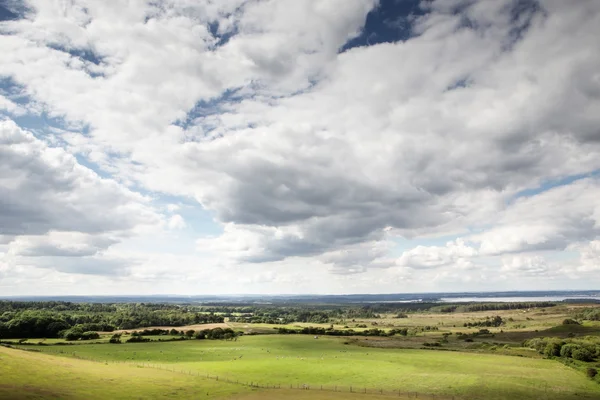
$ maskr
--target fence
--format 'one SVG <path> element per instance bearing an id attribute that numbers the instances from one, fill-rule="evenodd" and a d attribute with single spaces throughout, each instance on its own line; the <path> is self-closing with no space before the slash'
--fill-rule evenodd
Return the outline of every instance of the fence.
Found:
<path id="1" fill-rule="evenodd" d="M 156 364 L 148 362 L 140 362 L 109 360 L 104 361 L 93 358 L 82 357 L 72 352 L 60 350 L 59 351 L 44 349 L 43 353 L 66 354 L 73 358 L 84 360 L 97 363 L 110 364 L 118 364 L 163 370 L 169 372 L 199 377 L 254 388 L 269 389 L 276 390 L 281 389 L 304 390 L 338 392 L 346 393 L 367 394 L 394 397 L 429 400 L 459 400 L 468 398 L 462 395 L 443 395 L 398 389 L 370 388 L 357 386 L 341 385 L 299 384 L 301 383 L 287 384 L 282 384 L 264 383 L 235 379 L 225 376 L 212 375 L 209 373 L 205 373 L 177 368 L 176 365 L 160 364 Z M 595 399 L 596 397 L 583 393 L 575 393 L 579 399 Z M 561 393 L 560 389 L 544 387 L 545 395 L 552 391 L 555 395 Z M 32 351 L 31 349 L 12 346 L 14 348 L 22 350 Z M 470 399 L 478 399 L 482 397 L 467 397 Z M 575 395 L 571 391 L 568 395 Z"/>

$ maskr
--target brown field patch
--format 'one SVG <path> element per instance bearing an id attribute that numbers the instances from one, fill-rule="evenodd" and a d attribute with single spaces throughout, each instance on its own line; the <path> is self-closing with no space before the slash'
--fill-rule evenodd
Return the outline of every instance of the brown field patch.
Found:
<path id="1" fill-rule="evenodd" d="M 155 326 L 139 328 L 129 329 L 116 330 L 112 332 L 100 332 L 105 334 L 116 333 L 135 332 L 144 330 L 159 329 L 168 330 L 175 329 L 179 331 L 211 329 L 218 328 L 233 328 L 227 323 L 211 323 L 207 324 L 198 324 L 175 327 L 177 326 Z"/>

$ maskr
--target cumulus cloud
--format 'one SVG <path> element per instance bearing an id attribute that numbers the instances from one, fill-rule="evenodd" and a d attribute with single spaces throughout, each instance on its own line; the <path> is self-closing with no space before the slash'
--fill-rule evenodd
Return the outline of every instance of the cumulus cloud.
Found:
<path id="1" fill-rule="evenodd" d="M 10 114 L 17 116 L 24 115 L 26 112 L 25 108 L 24 108 L 16 103 L 10 99 L 0 94 L 0 111 L 4 111 Z"/>
<path id="2" fill-rule="evenodd" d="M 108 236 L 94 235 L 78 232 L 61 232 L 51 231 L 47 235 L 39 236 L 20 236 L 10 243 L 8 252 L 10 255 L 28 257 L 76 257 L 93 256 L 106 249 L 119 241 L 116 238 Z"/>
<path id="3" fill-rule="evenodd" d="M 182 229 L 186 227 L 187 225 L 185 221 L 181 215 L 177 214 L 175 214 L 169 218 L 168 224 L 168 228 L 171 229 Z"/>
<path id="4" fill-rule="evenodd" d="M 0 120 L 0 235 L 41 235 L 53 230 L 92 233 L 130 231 L 139 226 L 156 224 L 160 218 L 147 203 L 147 199 L 112 180 L 103 179 L 94 172 L 80 165 L 74 156 L 59 148 L 50 147 L 45 143 L 19 127 L 12 120 Z"/>
<path id="5" fill-rule="evenodd" d="M 477 250 L 466 244 L 460 238 L 455 241 L 449 242 L 444 246 L 418 246 L 410 250 L 404 252 L 398 260 L 398 264 L 402 266 L 418 269 L 424 269 L 437 268 L 456 264 L 461 268 L 466 268 L 470 266 L 470 262 L 468 259 L 477 255 Z"/>
<path id="6" fill-rule="evenodd" d="M 525 275 L 530 276 L 547 276 L 549 271 L 549 267 L 546 260 L 540 256 L 533 256 L 519 255 L 504 259 L 501 272 L 511 275 L 521 276 Z"/>
<path id="7" fill-rule="evenodd" d="M 2 186 L 9 200 L 0 211 L 1 236 L 23 235 L 23 252 L 90 255 L 112 245 L 81 240 L 81 248 L 47 247 L 54 239 L 32 240 L 51 231 L 76 232 L 105 239 L 160 218 L 136 190 L 194 199 L 222 225 L 223 234 L 196 240 L 196 249 L 241 265 L 283 263 L 301 258 L 341 277 L 346 273 L 428 273 L 451 281 L 454 270 L 473 270 L 480 257 L 492 257 L 498 270 L 527 273 L 541 266 L 530 260 L 509 258 L 524 252 L 561 251 L 574 243 L 595 241 L 598 236 L 598 178 L 574 179 L 600 170 L 600 80 L 597 72 L 600 52 L 594 51 L 600 30 L 600 4 L 592 0 L 578 2 L 493 0 L 421 2 L 419 16 L 406 16 L 409 31 L 406 40 L 344 49 L 349 40 L 361 34 L 367 15 L 377 4 L 372 0 L 330 1 L 201 2 L 184 0 L 140 1 L 122 5 L 90 0 L 77 0 L 64 7 L 50 1 L 30 0 L 24 18 L 2 23 L 0 75 L 19 85 L 26 96 L 43 105 L 44 112 L 78 128 L 53 133 L 49 139 L 65 148 L 52 147 L 8 121 L 3 121 Z M 460 236 L 443 247 L 418 245 L 394 257 L 394 236 L 417 240 L 425 236 Z M 175 230 L 194 225 L 169 206 L 170 218 L 162 225 Z M 74 154 L 115 179 L 104 179 L 79 164 Z M 13 104 L 4 100 L 0 106 L 12 113 Z M 547 182 L 561 182 L 553 190 Z"/>
<path id="8" fill-rule="evenodd" d="M 585 244 L 577 244 L 571 247 L 580 252 L 580 261 L 576 268 L 576 271 L 581 272 L 595 272 L 600 270 L 600 240 L 595 240 Z"/>
<path id="9" fill-rule="evenodd" d="M 600 236 L 600 205 L 597 200 L 600 195 L 600 178 L 588 178 L 579 180 L 571 184 L 553 188 L 535 196 L 523 197 L 516 200 L 496 222 L 496 226 L 479 235 L 473 236 L 472 239 L 480 242 L 480 249 L 482 254 L 493 255 L 541 250 L 564 250 L 571 244 L 584 240 L 590 240 Z"/>

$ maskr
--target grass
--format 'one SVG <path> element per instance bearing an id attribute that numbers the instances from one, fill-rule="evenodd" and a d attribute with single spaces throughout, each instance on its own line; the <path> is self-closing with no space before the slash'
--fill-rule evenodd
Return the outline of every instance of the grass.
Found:
<path id="1" fill-rule="evenodd" d="M 208 399 L 228 398 L 249 393 L 251 389 L 240 386 L 147 368 L 141 368 L 130 365 L 114 365 L 45 355 L 0 347 L 0 399 L 45 399 L 58 398 L 62 399 L 77 398 L 95 399 L 118 398 L 193 398 L 200 397 Z"/>
<path id="2" fill-rule="evenodd" d="M 168 371 L 150 368 L 142 368 L 129 364 L 100 363 L 77 359 L 61 357 L 0 347 L 0 398 L 13 400 L 28 399 L 164 399 L 189 398 L 255 400 L 272 400 L 284 398 L 291 400 L 325 399 L 329 400 L 358 399 L 377 400 L 391 397 L 372 394 L 357 394 L 334 392 L 308 391 L 291 389 L 266 389 L 254 388 Z M 407 398 L 404 394 L 395 398 Z"/>
<path id="3" fill-rule="evenodd" d="M 334 329 L 342 329 L 345 325 L 357 331 L 356 324 L 378 329 L 409 328 L 408 337 L 320 337 L 316 340 L 310 335 L 277 335 L 275 329 L 283 325 L 233 323 L 217 324 L 250 333 L 269 333 L 269 335 L 243 336 L 236 341 L 191 340 L 156 343 L 159 338 L 166 340 L 172 336 L 150 336 L 152 343 L 107 344 L 112 334 L 102 334 L 100 340 L 75 342 L 71 345 L 56 345 L 64 339 L 31 339 L 19 347 L 35 351 L 22 351 L 0 347 L 0 398 L 139 398 L 280 399 L 378 399 L 394 397 L 407 398 L 406 392 L 419 393 L 419 398 L 454 399 L 600 399 L 600 386 L 584 375 L 587 364 L 543 359 L 537 352 L 521 347 L 523 340 L 543 336 L 580 338 L 600 335 L 600 322 L 587 322 L 582 325 L 560 325 L 563 319 L 571 317 L 577 306 L 562 305 L 544 309 L 492 311 L 444 314 L 427 312 L 409 314 L 409 318 L 396 318 L 392 315 L 384 315 L 380 318 L 335 321 Z M 491 334 L 459 339 L 458 332 L 469 334 L 479 331 L 480 327 L 466 328 L 465 323 L 480 321 L 499 314 L 506 322 L 502 327 L 490 328 Z M 292 328 L 315 326 L 326 328 L 331 324 L 292 323 L 283 327 Z M 426 343 L 443 343 L 434 350 L 423 350 Z M 201 329 L 208 326 L 177 327 L 176 330 Z M 312 390 L 289 389 L 308 384 Z M 264 389 L 265 385 L 280 385 L 282 389 Z M 263 388 L 247 387 L 248 383 L 260 384 Z M 438 330 L 423 331 L 426 325 Z M 220 379 L 206 379 L 207 374 Z"/>
<path id="4" fill-rule="evenodd" d="M 308 384 L 312 387 L 332 387 L 336 385 L 341 388 L 398 390 L 468 398 L 495 399 L 515 398 L 524 399 L 541 399 L 600 398 L 600 386 L 576 371 L 555 361 L 498 355 L 423 350 L 368 348 L 344 344 L 345 338 L 322 337 L 316 340 L 312 336 L 302 335 L 243 336 L 236 342 L 197 340 L 176 342 L 123 344 L 119 345 L 101 344 L 62 347 L 46 346 L 39 347 L 40 351 L 71 357 L 80 357 L 103 361 L 141 363 L 173 367 L 195 373 L 217 375 L 220 379 L 283 386 Z"/>

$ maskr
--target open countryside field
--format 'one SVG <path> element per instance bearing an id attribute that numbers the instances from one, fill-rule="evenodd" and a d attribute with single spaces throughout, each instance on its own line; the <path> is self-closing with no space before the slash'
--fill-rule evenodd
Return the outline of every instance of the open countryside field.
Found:
<path id="1" fill-rule="evenodd" d="M 323 392 L 283 389 L 268 389 L 254 388 L 180 373 L 125 364 L 108 364 L 76 359 L 68 359 L 31 352 L 22 351 L 0 347 L 0 398 L 9 400 L 36 399 L 181 399 L 201 398 L 205 399 L 272 400 L 284 398 L 292 400 L 324 399 L 339 400 L 356 398 L 368 400 L 387 399 L 391 397 L 372 394 L 364 394 L 336 392 Z M 404 394 L 398 398 L 407 398 Z"/>
<path id="2" fill-rule="evenodd" d="M 324 337 L 315 338 L 307 335 L 258 335 L 241 337 L 238 341 L 183 341 L 156 343 L 96 344 L 73 346 L 45 346 L 37 348 L 43 352 L 64 357 L 81 358 L 106 362 L 137 363 L 189 372 L 202 376 L 208 374 L 235 382 L 265 385 L 279 385 L 283 387 L 308 385 L 313 388 L 327 387 L 348 390 L 351 386 L 356 391 L 382 389 L 386 391 L 418 392 L 422 395 L 454 396 L 458 398 L 503 399 L 507 398 L 538 399 L 600 398 L 600 386 L 576 371 L 552 360 L 485 354 L 420 350 L 369 348 L 351 345 L 344 338 Z"/>
<path id="3" fill-rule="evenodd" d="M 260 323 L 227 316 L 224 321 L 184 325 L 145 324 L 138 328 L 121 329 L 118 320 L 112 332 L 102 332 L 93 339 L 69 339 L 63 334 L 47 339 L 36 336 L 12 336 L 2 341 L 11 348 L 1 348 L 0 398 L 173 398 L 308 399 L 379 398 L 492 399 L 600 399 L 600 376 L 588 376 L 588 370 L 600 368 L 600 323 L 594 315 L 599 306 L 592 304 L 583 305 L 563 304 L 526 307 L 522 309 L 474 311 L 463 312 L 465 306 L 450 312 L 440 312 L 440 306 L 416 310 L 384 312 L 392 306 L 351 306 L 336 312 L 335 306 L 254 307 L 244 318 L 259 318 Z M 195 314 L 175 306 L 166 311 L 160 306 L 138 306 L 125 305 L 120 314 L 135 316 L 144 307 L 144 318 L 150 320 L 157 316 L 165 319 L 196 320 Z M 7 311 L 4 315 L 4 332 L 10 334 L 15 326 L 28 333 L 28 318 L 36 316 L 50 322 L 61 316 L 46 311 L 24 312 Z M 592 359 L 581 360 L 558 353 L 568 342 L 570 346 L 589 346 Z M 298 319 L 304 313 L 317 322 L 297 321 L 283 323 L 261 322 L 292 314 Z M 78 312 L 67 310 L 75 318 L 113 318 L 111 313 Z M 224 329 L 229 331 L 228 340 L 195 335 Z M 108 343 L 117 332 L 121 343 Z M 560 347 L 552 354 L 547 352 L 558 342 Z M 84 306 L 57 304 L 74 309 Z M 132 321 L 119 316 L 128 325 Z M 323 323 L 324 313 L 330 321 Z"/>

